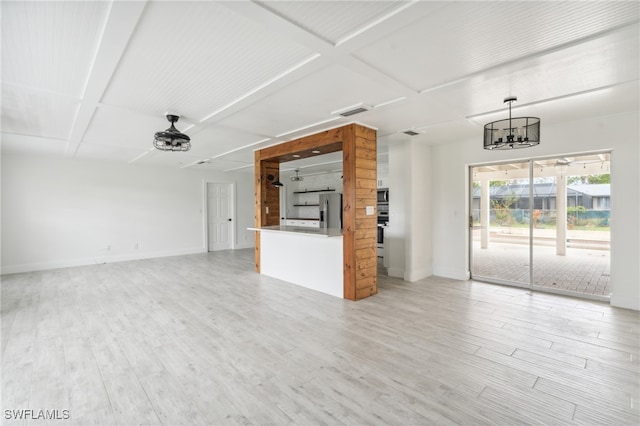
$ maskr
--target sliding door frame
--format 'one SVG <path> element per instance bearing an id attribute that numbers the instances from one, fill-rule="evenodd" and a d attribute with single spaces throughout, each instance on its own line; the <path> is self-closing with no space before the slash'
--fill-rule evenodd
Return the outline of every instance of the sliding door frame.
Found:
<path id="1" fill-rule="evenodd" d="M 610 298 L 607 296 L 602 296 L 575 292 L 559 289 L 534 285 L 534 252 L 533 248 L 534 230 L 533 212 L 534 210 L 534 162 L 543 160 L 556 159 L 560 159 L 566 157 L 576 157 L 595 154 L 608 154 L 610 163 L 613 155 L 612 150 L 598 150 L 578 153 L 560 154 L 537 157 L 532 157 L 525 159 L 516 159 L 472 164 L 468 166 L 468 211 L 467 213 L 469 222 L 467 226 L 468 236 L 468 243 L 469 275 L 472 280 L 487 282 L 495 284 L 512 286 L 513 287 L 525 288 L 529 290 L 575 297 L 586 299 L 609 302 Z M 528 207 L 529 215 L 529 285 L 519 282 L 506 280 L 502 280 L 498 278 L 478 276 L 476 278 L 473 273 L 473 196 L 474 168 L 483 166 L 512 164 L 511 163 L 528 163 L 529 199 Z M 613 200 L 611 200 L 611 206 L 613 206 Z"/>

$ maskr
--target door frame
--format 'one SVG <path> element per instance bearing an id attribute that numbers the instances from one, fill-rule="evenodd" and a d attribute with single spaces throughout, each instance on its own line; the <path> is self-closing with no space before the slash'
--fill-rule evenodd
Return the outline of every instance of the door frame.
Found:
<path id="1" fill-rule="evenodd" d="M 236 183 L 234 182 L 225 181 L 203 180 L 202 192 L 203 194 L 203 206 L 201 210 L 202 214 L 203 232 L 203 249 L 207 254 L 209 251 L 209 240 L 208 217 L 208 184 L 223 184 L 229 186 L 231 193 L 231 216 L 233 223 L 230 234 L 231 244 L 231 249 L 236 250 L 236 237 L 237 211 L 236 206 L 237 202 L 236 197 Z"/>

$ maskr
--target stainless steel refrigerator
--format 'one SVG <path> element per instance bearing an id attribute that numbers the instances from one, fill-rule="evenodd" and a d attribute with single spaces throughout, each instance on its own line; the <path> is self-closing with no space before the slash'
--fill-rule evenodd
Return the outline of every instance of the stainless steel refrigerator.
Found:
<path id="1" fill-rule="evenodd" d="M 342 194 L 335 193 L 319 194 L 320 222 L 320 228 L 333 228 L 342 229 L 342 212 L 343 208 L 342 203 Z"/>

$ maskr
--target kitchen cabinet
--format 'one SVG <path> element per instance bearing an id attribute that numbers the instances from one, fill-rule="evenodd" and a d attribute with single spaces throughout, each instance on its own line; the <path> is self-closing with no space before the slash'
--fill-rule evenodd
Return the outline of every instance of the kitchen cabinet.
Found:
<path id="1" fill-rule="evenodd" d="M 320 226 L 320 222 L 319 220 L 311 219 L 285 219 L 285 226 L 302 227 L 319 228 Z"/>

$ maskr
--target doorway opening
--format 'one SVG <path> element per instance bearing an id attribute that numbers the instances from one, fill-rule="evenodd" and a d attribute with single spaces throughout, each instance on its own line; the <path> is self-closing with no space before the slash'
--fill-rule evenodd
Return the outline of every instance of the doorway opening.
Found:
<path id="1" fill-rule="evenodd" d="M 234 186 L 230 183 L 206 183 L 206 213 L 205 230 L 207 245 L 207 252 L 234 249 L 235 234 L 234 213 L 235 213 L 234 198 Z"/>
<path id="2" fill-rule="evenodd" d="M 610 217 L 611 211 L 610 180 L 610 152 L 599 153 L 470 166 L 470 271 L 473 279 L 598 300 L 609 300 L 611 292 L 609 279 L 610 269 Z"/>

